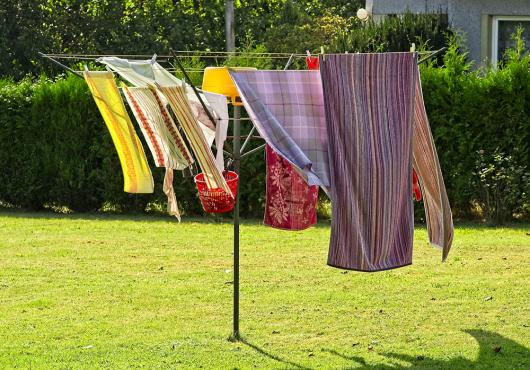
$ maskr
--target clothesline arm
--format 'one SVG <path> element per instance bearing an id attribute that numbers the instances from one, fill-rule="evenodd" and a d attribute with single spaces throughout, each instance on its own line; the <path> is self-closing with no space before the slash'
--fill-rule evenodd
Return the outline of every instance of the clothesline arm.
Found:
<path id="1" fill-rule="evenodd" d="M 77 76 L 81 78 L 83 78 L 82 74 L 80 72 L 76 71 L 65 65 L 54 59 L 54 58 L 47 55 L 41 52 L 38 52 L 39 56 L 40 56 L 49 60 L 55 64 L 72 73 Z"/>
<path id="2" fill-rule="evenodd" d="M 241 158 L 243 158 L 254 153 L 259 151 L 265 148 L 266 144 L 263 144 L 259 146 L 246 152 L 241 155 Z"/>
<path id="3" fill-rule="evenodd" d="M 174 57 L 177 65 L 183 74 L 185 78 L 190 85 L 193 91 L 199 100 L 202 106 L 211 122 L 216 128 L 217 124 L 212 114 L 204 102 L 186 71 L 180 62 L 177 55 L 174 53 L 173 49 L 170 49 L 171 55 L 172 53 Z"/>
<path id="4" fill-rule="evenodd" d="M 446 50 L 446 47 L 443 47 L 439 49 L 431 53 L 431 54 L 420 59 L 417 64 L 419 65 L 420 64 L 424 63 L 424 62 L 433 58 L 436 56 L 437 56 Z"/>

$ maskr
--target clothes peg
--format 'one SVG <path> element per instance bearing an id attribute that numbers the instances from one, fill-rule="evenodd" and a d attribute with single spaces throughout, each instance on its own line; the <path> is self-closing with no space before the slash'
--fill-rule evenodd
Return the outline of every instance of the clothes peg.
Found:
<path id="1" fill-rule="evenodd" d="M 324 46 L 321 46 L 320 49 L 320 54 L 321 54 L 324 61 L 325 61 Z"/>
<path id="2" fill-rule="evenodd" d="M 412 43 L 410 48 L 410 52 L 412 52 L 412 53 L 416 51 L 416 47 L 415 43 Z"/>

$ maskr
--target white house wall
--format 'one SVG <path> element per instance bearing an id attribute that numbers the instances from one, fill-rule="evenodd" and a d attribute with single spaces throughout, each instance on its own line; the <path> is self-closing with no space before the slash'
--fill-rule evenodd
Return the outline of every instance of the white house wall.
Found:
<path id="1" fill-rule="evenodd" d="M 390 14 L 401 14 L 408 10 L 414 13 L 434 13 L 441 12 L 447 14 L 450 25 L 455 29 L 463 31 L 467 40 L 470 58 L 476 61 L 482 61 L 490 55 L 491 47 L 491 22 L 492 16 L 530 16 L 530 0 L 367 0 L 366 7 L 374 16 Z"/>

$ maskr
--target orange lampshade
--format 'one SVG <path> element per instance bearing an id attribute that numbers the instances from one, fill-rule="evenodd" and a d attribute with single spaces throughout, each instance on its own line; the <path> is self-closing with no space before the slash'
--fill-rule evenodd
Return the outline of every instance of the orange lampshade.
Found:
<path id="1" fill-rule="evenodd" d="M 227 96 L 231 101 L 233 105 L 242 105 L 238 92 L 231 78 L 227 67 L 207 67 L 204 71 L 202 89 L 205 91 L 221 94 Z M 253 67 L 231 67 L 231 69 L 239 71 L 244 70 L 257 70 Z"/>

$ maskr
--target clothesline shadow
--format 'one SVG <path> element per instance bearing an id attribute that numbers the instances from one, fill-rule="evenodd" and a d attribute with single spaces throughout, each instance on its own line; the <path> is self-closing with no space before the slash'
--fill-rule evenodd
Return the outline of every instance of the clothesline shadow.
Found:
<path id="1" fill-rule="evenodd" d="M 321 352 L 339 357 L 352 363 L 350 367 L 342 365 L 338 368 L 345 369 L 370 370 L 423 369 L 473 369 L 477 368 L 498 369 L 530 369 L 530 349 L 521 344 L 494 332 L 474 329 L 463 331 L 474 337 L 479 346 L 478 354 L 475 359 L 470 359 L 460 356 L 445 360 L 427 357 L 421 354 L 413 355 L 390 352 L 377 353 L 395 362 L 390 365 L 379 364 L 375 365 L 367 364 L 364 358 L 360 356 L 343 354 L 333 349 L 322 348 Z M 314 369 L 309 367 L 278 356 L 243 339 L 241 342 L 266 357 L 282 364 L 287 368 L 302 369 Z M 395 363 L 398 361 L 407 365 Z"/>
<path id="2" fill-rule="evenodd" d="M 473 329 L 463 331 L 473 336 L 479 345 L 478 356 L 473 360 L 460 356 L 446 360 L 442 360 L 428 357 L 420 354 L 414 356 L 412 355 L 389 352 L 382 352 L 378 354 L 393 360 L 407 363 L 407 365 L 400 365 L 396 364 L 388 365 L 368 365 L 363 358 L 356 356 L 349 356 L 333 350 L 326 349 L 323 351 L 356 363 L 351 369 L 373 370 L 378 369 L 386 370 L 405 369 L 472 369 L 476 368 L 499 369 L 526 369 L 530 368 L 530 349 L 514 341 L 496 333 L 483 330 Z"/>
<path id="3" fill-rule="evenodd" d="M 312 368 L 304 366 L 289 360 L 273 354 L 261 348 L 245 339 L 240 339 L 241 343 L 247 346 L 264 356 L 275 361 L 282 363 L 289 368 L 301 369 L 306 370 L 313 370 Z M 282 367 L 278 367 L 279 370 Z"/>

